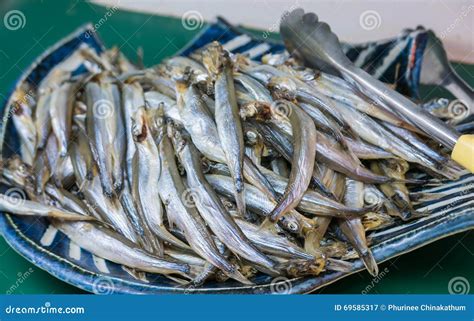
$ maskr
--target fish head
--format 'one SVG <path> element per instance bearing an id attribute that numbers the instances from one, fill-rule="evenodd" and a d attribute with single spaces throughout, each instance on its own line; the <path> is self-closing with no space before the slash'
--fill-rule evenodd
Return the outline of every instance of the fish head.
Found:
<path id="1" fill-rule="evenodd" d="M 5 160 L 4 159 L 0 165 L 2 173 L 3 178 L 17 185 L 21 186 L 25 186 L 32 182 L 33 178 L 32 172 L 32 168 L 21 160 L 20 156 L 16 155 L 8 159 Z"/>
<path id="2" fill-rule="evenodd" d="M 295 100 L 296 98 L 297 85 L 296 82 L 288 77 L 274 76 L 276 77 L 271 77 L 267 86 L 271 92 L 275 99 L 280 99 Z"/>
<path id="3" fill-rule="evenodd" d="M 215 41 L 210 44 L 207 47 L 203 52 L 202 57 L 202 61 L 211 78 L 215 79 L 216 77 L 222 70 L 226 65 L 233 66 L 228 52 L 223 49 L 222 45 L 219 42 Z"/>

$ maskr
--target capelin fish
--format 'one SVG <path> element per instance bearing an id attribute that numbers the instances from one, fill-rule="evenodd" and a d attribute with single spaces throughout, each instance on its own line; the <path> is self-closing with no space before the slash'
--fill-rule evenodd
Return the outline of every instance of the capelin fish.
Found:
<path id="1" fill-rule="evenodd" d="M 72 241 L 82 248 L 101 258 L 142 271 L 167 275 L 172 274 L 187 276 L 190 270 L 189 265 L 174 260 L 156 257 L 140 249 L 133 243 L 119 234 L 99 224 L 95 224 L 83 222 L 65 223 L 54 221 L 54 226 L 69 237 Z"/>
<path id="2" fill-rule="evenodd" d="M 356 109 L 360 112 L 371 116 L 377 119 L 389 122 L 395 125 L 407 128 L 411 130 L 417 131 L 417 129 L 408 123 L 402 120 L 396 115 L 375 103 L 364 100 L 356 90 L 348 83 L 344 83 L 344 80 L 340 81 L 335 85 L 333 76 L 331 81 L 329 77 L 321 77 L 322 72 L 316 72 L 310 69 L 296 70 L 286 64 L 278 66 L 279 73 L 273 73 L 274 77 L 268 80 L 268 86 L 271 87 L 277 86 L 295 89 L 293 94 L 305 97 L 313 97 L 309 100 L 317 100 L 327 107 L 330 106 L 329 98 L 348 105 Z"/>
<path id="3" fill-rule="evenodd" d="M 323 132 L 328 133 L 345 149 L 349 152 L 353 152 L 346 141 L 346 137 L 342 133 L 342 129 L 340 129 L 340 125 L 329 116 L 325 114 L 320 110 L 308 104 L 304 103 L 299 103 L 298 105 L 312 118 L 315 123 L 316 127 L 319 132 Z"/>
<path id="4" fill-rule="evenodd" d="M 364 227 L 360 218 L 353 218 L 351 219 L 347 219 L 339 220 L 339 226 L 342 232 L 347 238 L 359 255 L 370 274 L 374 276 L 378 275 L 378 267 L 370 249 L 367 244 Z M 348 178 L 346 178 L 346 190 L 344 198 L 347 206 L 358 207 L 362 207 L 363 203 L 363 194 L 364 184 Z"/>
<path id="5" fill-rule="evenodd" d="M 51 121 L 50 110 L 55 103 L 54 101 L 52 92 L 60 86 L 60 84 L 70 77 L 70 73 L 57 69 L 53 69 L 48 76 L 39 84 L 38 93 L 37 104 L 35 109 L 34 118 L 37 136 L 36 141 L 36 149 L 41 149 L 45 147 L 47 139 L 51 130 Z"/>
<path id="6" fill-rule="evenodd" d="M 200 92 L 195 86 L 184 80 L 185 81 L 178 81 L 176 86 L 177 96 L 177 104 L 180 116 L 181 122 L 186 130 L 189 134 L 193 143 L 200 152 L 207 158 L 213 161 L 227 164 L 227 160 L 218 135 L 218 129 Z M 243 169 L 245 178 L 251 182 L 262 190 L 272 189 L 269 183 L 261 176 L 253 163 L 248 157 L 244 156 L 244 167 Z"/>
<path id="7" fill-rule="evenodd" d="M 331 99 L 320 93 L 304 82 L 281 71 L 272 66 L 267 66 L 262 65 L 244 71 L 254 77 L 259 77 L 267 86 L 272 92 L 278 92 L 280 96 L 290 100 L 296 99 L 300 102 L 317 105 L 321 108 L 329 115 L 338 122 L 341 126 L 345 127 L 346 123 L 340 114 L 333 108 Z"/>
<path id="8" fill-rule="evenodd" d="M 26 193 L 30 199 L 35 199 L 36 195 L 35 185 L 33 173 L 33 167 L 25 163 L 19 155 L 15 155 L 9 158 L 1 160 L 0 164 L 1 174 L 1 182 L 6 184 L 15 186 L 23 189 Z"/>
<path id="9" fill-rule="evenodd" d="M 112 169 L 111 160 L 112 138 L 115 134 L 114 126 L 109 125 L 110 129 L 110 133 L 107 129 L 107 118 L 102 115 L 103 111 L 99 110 L 99 107 L 110 110 L 109 112 L 113 112 L 113 104 L 107 94 L 103 91 L 98 83 L 94 82 L 89 82 L 86 86 L 85 91 L 87 106 L 87 114 L 86 118 L 87 122 L 87 137 L 90 137 L 89 141 L 91 150 L 97 163 L 101 183 L 103 191 L 107 197 L 111 198 L 113 195 Z"/>
<path id="10" fill-rule="evenodd" d="M 50 113 L 52 130 L 58 141 L 59 151 L 60 156 L 63 157 L 67 156 L 68 143 L 70 136 L 72 124 L 72 118 L 75 100 L 75 95 L 79 85 L 69 82 L 65 82 L 52 92 Z"/>
<path id="11" fill-rule="evenodd" d="M 94 176 L 88 181 L 86 177 L 87 173 L 86 165 L 78 149 L 76 141 L 72 143 L 71 149 L 71 160 L 73 164 L 77 185 L 80 187 L 85 199 L 98 214 L 101 218 L 101 220 L 108 223 L 118 232 L 133 242 L 137 242 L 137 236 L 118 198 L 108 198 L 103 192 L 99 176 Z"/>
<path id="12" fill-rule="evenodd" d="M 133 177 L 132 164 L 135 153 L 135 143 L 133 139 L 132 128 L 132 120 L 137 114 L 138 109 L 145 106 L 145 99 L 142 87 L 138 82 L 134 82 L 130 83 L 124 83 L 121 88 L 122 92 L 122 99 L 123 103 L 122 106 L 124 118 L 124 122 L 126 138 L 126 166 L 127 178 L 130 186 L 133 186 L 132 177 Z M 140 132 L 142 124 L 140 124 L 140 114 L 137 120 L 135 118 L 135 126 L 137 131 Z"/>
<path id="13" fill-rule="evenodd" d="M 307 188 L 297 208 L 303 212 L 320 216 L 343 217 L 360 216 L 370 211 L 374 210 L 374 207 L 363 207 L 359 208 L 349 207 L 336 201 L 326 197 L 316 191 Z M 282 194 L 288 184 L 288 179 L 281 176 L 263 167 L 258 167 L 278 193 Z"/>
<path id="14" fill-rule="evenodd" d="M 315 227 L 308 236 L 307 241 L 305 241 L 305 248 L 309 251 L 313 251 L 316 249 L 320 250 L 320 246 L 323 239 L 327 231 L 332 220 L 332 217 L 316 217 L 315 222 L 316 226 Z M 338 189 L 334 186 L 333 181 L 337 180 L 338 176 L 340 175 L 324 165 L 320 165 L 318 169 L 320 173 L 321 180 L 325 187 L 329 190 L 334 194 L 336 199 L 339 200 L 343 191 L 342 189 Z"/>
<path id="15" fill-rule="evenodd" d="M 73 142 L 76 148 L 72 149 L 71 153 L 78 153 L 77 157 L 80 157 L 83 161 L 85 165 L 85 179 L 92 180 L 93 176 L 97 173 L 97 170 L 94 158 L 94 156 L 89 143 L 90 138 L 87 135 L 84 129 L 78 127 L 73 134 Z"/>
<path id="16" fill-rule="evenodd" d="M 179 70 L 174 73 L 179 73 L 184 72 L 187 68 L 192 74 L 192 78 L 194 82 L 199 83 L 203 83 L 206 85 L 210 81 L 209 76 L 207 72 L 205 67 L 195 60 L 187 57 L 180 56 L 176 56 L 165 60 L 163 63 L 166 67 Z"/>
<path id="17" fill-rule="evenodd" d="M 97 78 L 98 82 L 94 81 L 88 82 L 86 86 L 87 116 L 87 133 L 91 140 L 91 147 L 95 152 L 96 161 L 99 169 L 99 174 L 104 193 L 109 198 L 120 192 L 123 186 L 123 174 L 122 167 L 124 163 L 126 140 L 122 118 L 122 114 L 120 104 L 120 95 L 117 85 L 111 83 L 106 74 L 102 74 Z"/>
<path id="18" fill-rule="evenodd" d="M 125 164 L 126 142 L 126 136 L 124 122 L 123 120 L 122 103 L 120 90 L 117 84 L 110 83 L 110 86 L 105 86 L 114 105 L 114 111 L 112 115 L 113 116 L 111 120 L 116 129 L 114 132 L 116 135 L 113 140 L 113 144 L 112 155 L 107 157 L 112 158 L 112 180 L 115 193 L 119 196 L 123 187 L 124 177 L 124 173 L 127 173 L 123 169 Z"/>
<path id="19" fill-rule="evenodd" d="M 215 119 L 219 138 L 226 158 L 226 162 L 231 172 L 234 181 L 235 189 L 235 197 L 239 211 L 243 217 L 245 214 L 245 204 L 243 194 L 244 181 L 243 172 L 244 145 L 243 132 L 236 97 L 234 85 L 232 65 L 228 52 L 224 51 L 220 43 L 214 42 L 207 49 L 206 53 L 203 57 L 203 62 L 208 72 L 215 81 L 214 87 L 215 103 Z"/>
<path id="20" fill-rule="evenodd" d="M 130 222 L 134 231 L 137 236 L 138 242 L 145 251 L 159 255 L 163 255 L 160 251 L 160 247 L 159 240 L 157 240 L 151 232 L 149 227 L 144 219 L 140 214 L 132 194 L 132 189 L 129 185 L 128 180 L 125 180 L 123 188 L 119 198 L 120 203 Z"/>
<path id="21" fill-rule="evenodd" d="M 382 121 L 386 121 L 397 126 L 409 128 L 415 131 L 414 127 L 399 118 L 399 117 L 375 103 L 363 99 L 354 87 L 341 78 L 336 84 L 334 78 L 322 72 L 315 72 L 309 69 L 294 71 L 294 73 L 308 84 L 315 90 L 323 94 L 328 97 L 350 106 L 356 109 L 360 112 L 364 113 Z M 286 71 L 290 74 L 291 67 L 284 65 L 279 67 L 280 70 Z M 307 76 L 309 71 L 310 77 L 302 75 L 306 72 Z"/>
<path id="22" fill-rule="evenodd" d="M 379 175 L 371 171 L 362 165 L 358 157 L 356 160 L 344 151 L 336 141 L 327 136 L 322 133 L 318 133 L 318 142 L 317 155 L 321 155 L 318 159 L 332 169 L 344 174 L 353 179 L 366 183 L 371 183 L 378 184 L 390 182 L 394 179 L 383 175 Z"/>
<path id="23" fill-rule="evenodd" d="M 27 94 L 23 90 L 19 90 L 14 93 L 15 97 L 14 102 L 11 107 L 10 112 L 12 119 L 21 141 L 21 145 L 22 157 L 27 164 L 31 166 L 33 163 L 35 157 L 36 147 L 36 137 L 37 139 L 35 123 L 32 117 L 32 111 L 30 105 L 30 103 L 27 98 Z"/>
<path id="24" fill-rule="evenodd" d="M 199 90 L 187 80 L 177 80 L 176 89 L 177 105 L 180 117 L 185 129 L 190 135 L 194 145 L 207 158 L 216 162 L 227 163 L 226 155 L 219 139 L 218 128 L 214 123 L 212 116 L 205 103 L 201 98 Z"/>
<path id="25" fill-rule="evenodd" d="M 293 157 L 293 148 L 292 143 L 288 136 L 284 134 L 277 129 L 272 126 L 274 124 L 263 123 L 253 120 L 249 120 L 249 125 L 257 131 L 261 136 L 266 143 L 272 147 L 291 164 Z M 322 184 L 318 173 L 315 167 L 311 175 L 311 184 L 315 186 L 323 193 L 330 198 L 335 196 Z"/>
<path id="26" fill-rule="evenodd" d="M 150 109 L 158 109 L 162 108 L 164 112 L 165 117 L 173 120 L 173 122 L 181 124 L 182 122 L 177 105 L 175 100 L 167 96 L 156 91 L 147 91 L 144 95 L 145 97 L 146 107 Z"/>
<path id="27" fill-rule="evenodd" d="M 9 213 L 14 215 L 27 216 L 33 216 L 53 218 L 70 221 L 81 221 L 96 220 L 90 216 L 86 216 L 81 214 L 59 209 L 59 208 L 52 206 L 45 205 L 41 203 L 33 201 L 22 199 L 18 197 L 11 196 L 0 194 L 0 211 Z"/>
<path id="28" fill-rule="evenodd" d="M 370 206 L 376 206 L 380 207 L 382 205 L 385 210 L 387 214 L 393 217 L 399 217 L 403 219 L 412 215 L 406 211 L 407 210 L 402 211 L 390 200 L 386 197 L 382 191 L 377 186 L 373 185 L 364 185 L 364 203 Z"/>
<path id="29" fill-rule="evenodd" d="M 248 94 L 256 101 L 262 103 L 266 103 L 270 104 L 274 101 L 268 89 L 259 82 L 253 78 L 245 74 L 239 73 L 234 73 L 234 80 L 243 87 Z"/>
<path id="30" fill-rule="evenodd" d="M 384 159 L 396 158 L 396 156 L 391 153 L 384 150 L 378 147 L 365 142 L 359 139 L 354 139 L 349 137 L 345 137 L 345 141 L 350 148 L 359 159 L 369 160 Z"/>
<path id="31" fill-rule="evenodd" d="M 242 232 L 229 214 L 217 195 L 205 178 L 201 168 L 201 159 L 197 150 L 189 140 L 184 137 L 177 129 L 170 126 L 171 135 L 175 150 L 180 160 L 180 162 L 186 171 L 186 177 L 188 185 L 191 191 L 195 193 L 194 202 L 197 209 L 209 227 L 219 239 L 222 242 L 235 254 L 257 265 L 265 268 L 265 270 L 278 274 L 274 269 L 275 263 L 255 248 L 252 244 Z"/>
<path id="32" fill-rule="evenodd" d="M 193 203 L 186 199 L 189 189 L 186 188 L 179 174 L 176 162 L 175 161 L 173 148 L 171 142 L 165 133 L 159 144 L 159 152 L 162 162 L 162 171 L 159 181 L 159 193 L 166 207 L 168 219 L 170 223 L 175 225 L 184 232 L 185 237 L 192 249 L 199 255 L 220 269 L 230 277 L 235 279 L 244 284 L 251 284 L 251 282 L 241 275 L 236 266 L 231 264 L 218 250 L 211 235 Z"/>
<path id="33" fill-rule="evenodd" d="M 179 248 L 189 250 L 190 247 L 170 233 L 166 228 L 164 211 L 159 193 L 160 188 L 158 182 L 160 178 L 162 165 L 158 149 L 152 134 L 153 129 L 162 131 L 163 120 L 160 116 L 153 119 L 151 114 L 144 111 L 140 112 L 140 108 L 135 117 L 133 123 L 133 137 L 136 151 L 133 160 L 133 180 L 132 193 L 138 210 L 145 223 L 158 238 L 171 244 Z M 155 250 L 161 251 L 161 247 L 157 243 L 159 242 L 153 242 Z"/>
<path id="34" fill-rule="evenodd" d="M 132 72 L 120 75 L 116 79 L 120 82 L 128 82 L 139 81 L 142 86 L 149 88 L 151 87 L 153 91 L 157 91 L 163 94 L 172 99 L 174 99 L 174 82 L 167 73 L 160 70 L 160 65 L 154 69 L 148 69 L 132 71 Z"/>
<path id="35" fill-rule="evenodd" d="M 320 161 L 326 164 L 331 168 L 348 176 L 357 180 L 360 180 L 367 183 L 382 183 L 390 181 L 390 178 L 374 174 L 369 170 L 362 166 L 359 159 L 347 148 L 347 144 L 340 145 L 337 140 L 333 140 L 329 137 L 319 132 L 317 132 L 316 158 Z M 274 95 L 286 96 L 286 94 L 275 87 L 273 90 Z M 306 110 L 312 110 L 309 106 L 305 105 Z M 279 134 L 278 133 L 274 133 L 273 137 Z M 280 139 L 280 141 L 284 141 L 284 139 Z"/>
<path id="36" fill-rule="evenodd" d="M 266 218 L 276 205 L 276 200 L 269 198 L 266 194 L 250 184 L 245 184 L 244 197 L 251 211 L 256 213 Z M 305 237 L 306 232 L 314 228 L 315 224 L 312 220 L 304 216 L 296 211 L 292 210 L 285 216 L 280 219 L 279 223 L 288 231 L 296 234 L 302 237 Z M 204 177 L 218 193 L 227 197 L 233 198 L 232 189 L 232 179 L 228 176 L 209 174 Z"/>
<path id="37" fill-rule="evenodd" d="M 360 114 L 349 106 L 334 101 L 333 105 L 343 116 L 357 135 L 364 140 L 374 145 L 384 149 L 405 160 L 411 162 L 416 163 L 437 173 L 445 175 L 439 171 L 436 163 L 391 133 L 381 125 L 369 117 Z"/>
<path id="38" fill-rule="evenodd" d="M 380 189 L 385 195 L 388 198 L 399 208 L 401 213 L 404 214 L 403 219 L 410 219 L 414 210 L 409 196 L 409 192 L 406 186 L 402 181 L 405 177 L 405 175 L 409 168 L 409 164 L 403 160 L 386 160 L 381 162 L 372 162 L 371 167 L 374 171 L 382 173 L 398 179 L 399 181 L 389 184 L 381 184 Z"/>
<path id="39" fill-rule="evenodd" d="M 259 249 L 265 253 L 283 258 L 293 259 L 297 258 L 309 260 L 314 259 L 314 256 L 290 241 L 284 237 L 277 235 L 266 229 L 262 229 L 258 226 L 250 223 L 235 216 L 234 219 L 243 232 Z"/>
<path id="40" fill-rule="evenodd" d="M 409 131 L 403 128 L 400 128 L 387 123 L 383 125 L 385 125 L 390 131 L 403 140 L 421 152 L 427 157 L 435 161 L 440 169 L 440 171 L 444 173 L 444 176 L 450 179 L 455 180 L 459 178 L 462 172 L 458 167 L 452 160 L 436 151 L 429 146 L 420 139 L 416 134 Z"/>
<path id="41" fill-rule="evenodd" d="M 59 203 L 61 207 L 69 211 L 77 213 L 82 215 L 89 216 L 93 216 L 100 221 L 100 217 L 95 217 L 94 214 L 96 213 L 90 213 L 87 207 L 82 200 L 75 195 L 65 189 L 59 188 L 49 183 L 45 188 L 45 193 L 54 201 Z"/>
<path id="42" fill-rule="evenodd" d="M 246 177 L 250 184 L 244 185 L 252 190 L 248 192 L 250 194 L 245 196 L 247 201 L 257 195 L 256 197 L 266 197 L 269 202 L 266 203 L 267 208 L 270 208 L 270 204 L 276 205 L 279 195 L 275 190 L 270 182 L 261 171 L 264 167 L 254 165 L 247 156 L 244 160 Z M 302 237 L 305 237 L 306 233 L 313 228 L 315 224 L 309 219 L 304 216 L 293 209 L 294 210 L 289 211 L 286 216 L 280 218 L 278 224 L 291 233 L 295 233 Z M 232 197 L 229 193 L 229 180 L 230 172 L 227 166 L 223 164 L 211 164 L 209 171 L 210 173 L 220 175 L 225 178 L 221 182 L 222 193 L 229 196 L 227 197 Z M 258 205 L 256 205 L 257 210 L 260 214 L 265 216 L 266 220 L 262 223 L 262 227 L 273 228 L 273 223 L 270 222 L 268 215 L 271 211 L 271 209 L 266 211 Z M 287 184 L 285 183 L 284 189 Z"/>
<path id="43" fill-rule="evenodd" d="M 59 155 L 58 150 L 58 144 L 56 139 L 53 134 L 50 134 L 48 138 L 44 149 L 38 150 L 35 160 L 33 164 L 34 171 L 34 175 L 36 180 L 36 194 L 42 194 L 44 190 L 46 184 L 55 173 L 58 168 Z"/>

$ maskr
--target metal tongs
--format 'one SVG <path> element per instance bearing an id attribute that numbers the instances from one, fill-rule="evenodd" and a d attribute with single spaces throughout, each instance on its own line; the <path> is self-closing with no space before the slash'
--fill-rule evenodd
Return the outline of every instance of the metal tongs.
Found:
<path id="1" fill-rule="evenodd" d="M 433 31 L 429 30 L 426 48 L 423 55 L 423 59 L 420 77 L 420 82 L 424 84 L 435 85 L 441 86 L 445 88 L 449 91 L 471 110 L 474 99 L 474 91 L 456 72 L 449 61 L 446 52 L 440 39 L 435 35 Z"/>
<path id="2" fill-rule="evenodd" d="M 333 33 L 327 23 L 319 21 L 317 15 L 313 13 L 306 13 L 300 8 L 291 12 L 287 12 L 283 15 L 280 27 L 280 33 L 290 54 L 295 54 L 302 58 L 307 65 L 335 75 L 341 76 L 370 98 L 385 108 L 393 112 L 406 121 L 410 123 L 447 148 L 452 151 L 452 158 L 469 171 L 474 172 L 474 135 L 462 135 L 452 127 L 426 112 L 406 97 L 393 90 L 361 69 L 355 66 L 343 53 L 338 37 Z"/>

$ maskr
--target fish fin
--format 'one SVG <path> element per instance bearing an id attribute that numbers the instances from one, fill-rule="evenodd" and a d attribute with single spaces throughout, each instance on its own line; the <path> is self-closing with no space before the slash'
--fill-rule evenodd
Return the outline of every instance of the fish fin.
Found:
<path id="1" fill-rule="evenodd" d="M 277 231 L 275 224 L 269 218 L 265 218 L 264 220 L 259 227 L 258 231 L 266 230 L 271 232 L 275 234 L 278 234 Z"/>
<path id="2" fill-rule="evenodd" d="M 153 229 L 153 232 L 162 240 L 182 249 L 189 250 L 191 250 L 190 246 L 185 243 L 176 237 L 172 234 L 163 226 L 160 226 L 155 229 Z"/>
<path id="3" fill-rule="evenodd" d="M 351 272 L 353 269 L 353 265 L 352 263 L 347 261 L 329 258 L 328 258 L 326 262 L 326 264 L 325 269 L 329 271 L 335 271 L 347 273 Z"/>
<path id="4" fill-rule="evenodd" d="M 307 233 L 306 234 L 304 240 L 304 250 L 309 253 L 313 255 L 321 255 L 319 234 L 315 231 L 311 231 Z"/>
<path id="5" fill-rule="evenodd" d="M 124 266 L 121 268 L 131 276 L 136 279 L 145 283 L 149 283 L 149 281 L 146 277 L 146 276 L 145 272 L 136 270 L 136 269 L 131 268 Z"/>
<path id="6" fill-rule="evenodd" d="M 181 286 L 179 287 L 189 286 L 190 282 L 191 281 L 180 279 L 182 278 L 172 276 L 170 275 L 163 275 L 167 278 L 179 284 Z M 189 289 L 188 289 L 185 291 L 189 291 Z"/>

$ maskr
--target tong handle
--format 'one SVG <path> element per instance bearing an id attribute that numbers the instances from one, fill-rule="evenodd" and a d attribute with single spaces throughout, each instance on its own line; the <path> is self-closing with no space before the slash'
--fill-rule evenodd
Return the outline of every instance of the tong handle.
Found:
<path id="1" fill-rule="evenodd" d="M 456 143 L 454 147 L 451 155 L 452 159 L 467 169 L 472 173 L 474 173 L 474 135 L 462 135 Z"/>

